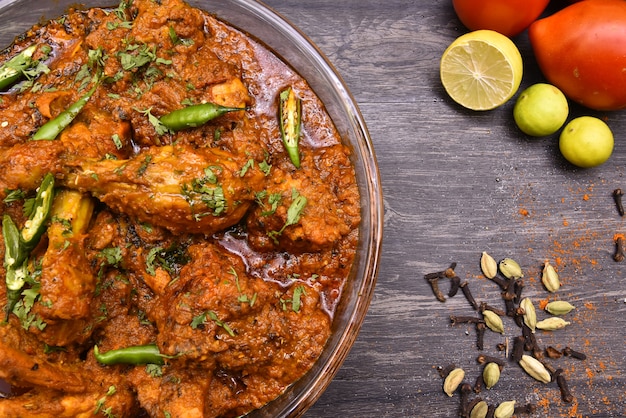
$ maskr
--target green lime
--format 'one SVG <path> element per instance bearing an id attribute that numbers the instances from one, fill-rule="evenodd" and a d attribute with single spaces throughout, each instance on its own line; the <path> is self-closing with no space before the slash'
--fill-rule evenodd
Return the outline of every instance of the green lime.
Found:
<path id="1" fill-rule="evenodd" d="M 562 154 L 568 161 L 577 166 L 585 168 L 594 167 L 602 164 L 611 156 L 614 144 L 614 138 L 610 129 L 606 123 L 596 117 L 584 116 L 572 120 L 565 127 L 561 133 L 559 143 L 559 147 Z"/>
<path id="2" fill-rule="evenodd" d="M 515 121 L 520 130 L 531 136 L 538 137 L 550 135 L 558 131 L 563 125 L 567 119 L 569 112 L 568 102 L 564 94 L 556 87 L 552 85 L 544 83 L 539 83 L 531 86 L 524 90 L 519 96 L 514 107 L 513 113 Z"/>

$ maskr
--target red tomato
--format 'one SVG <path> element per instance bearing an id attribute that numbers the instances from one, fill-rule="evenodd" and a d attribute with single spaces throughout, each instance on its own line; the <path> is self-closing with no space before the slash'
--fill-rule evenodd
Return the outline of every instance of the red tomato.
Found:
<path id="1" fill-rule="evenodd" d="M 528 27 L 532 22 L 536 20 L 548 5 L 549 0 L 452 0 L 453 6 L 457 15 L 463 24 L 470 30 L 489 29 L 499 32 L 507 36 L 512 37 L 520 33 Z"/>
<path id="2" fill-rule="evenodd" d="M 571 5 L 546 18 L 534 22 L 529 29 L 529 37 L 536 58 L 540 68 L 547 80 L 562 90 L 567 97 L 587 107 L 597 110 L 616 110 L 626 107 L 626 0 L 586 0 Z"/>

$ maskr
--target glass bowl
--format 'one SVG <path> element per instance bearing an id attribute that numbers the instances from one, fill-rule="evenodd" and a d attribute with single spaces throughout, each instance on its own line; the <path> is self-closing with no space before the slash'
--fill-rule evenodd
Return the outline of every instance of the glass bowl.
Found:
<path id="1" fill-rule="evenodd" d="M 352 160 L 355 167 L 361 198 L 362 219 L 357 253 L 350 278 L 344 290 L 333 321 L 332 333 L 322 354 L 311 370 L 303 377 L 292 385 L 278 398 L 247 416 L 253 417 L 299 417 L 318 399 L 329 384 L 342 364 L 354 342 L 367 312 L 373 293 L 377 276 L 382 241 L 383 219 L 382 194 L 378 169 L 373 147 L 362 116 L 353 98 L 335 69 L 315 45 L 302 33 L 278 14 L 262 3 L 252 0 L 188 0 L 189 4 L 212 13 L 229 24 L 249 34 L 266 45 L 305 78 L 324 104 L 346 144 L 353 150 Z M 64 13 L 68 6 L 76 4 L 75 0 L 0 0 L 0 48 L 7 46 L 20 34 L 42 19 L 56 18 Z M 85 0 L 80 3 L 87 7 L 116 6 L 117 0 Z"/>

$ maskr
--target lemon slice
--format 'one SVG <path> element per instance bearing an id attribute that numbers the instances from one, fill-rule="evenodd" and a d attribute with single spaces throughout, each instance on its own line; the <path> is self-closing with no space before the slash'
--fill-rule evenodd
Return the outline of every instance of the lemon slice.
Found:
<path id="1" fill-rule="evenodd" d="M 440 77 L 446 91 L 454 101 L 467 108 L 474 110 L 488 110 L 493 109 L 505 103 L 517 92 L 522 78 L 523 64 L 521 55 L 515 44 L 506 36 L 492 30 L 478 30 L 461 36 L 454 41 L 443 53 L 440 64 Z"/>

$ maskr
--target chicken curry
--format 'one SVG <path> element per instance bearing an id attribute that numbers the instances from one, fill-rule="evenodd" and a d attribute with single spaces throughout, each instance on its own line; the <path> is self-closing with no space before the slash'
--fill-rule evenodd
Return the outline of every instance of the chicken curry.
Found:
<path id="1" fill-rule="evenodd" d="M 0 54 L 0 214 L 2 218 L 0 306 L 0 417 L 238 417 L 271 401 L 312 367 L 330 335 L 333 314 L 354 259 L 360 219 L 360 199 L 350 155 L 322 104 L 303 78 L 257 41 L 210 14 L 178 0 L 125 0 L 112 8 L 71 9 L 62 17 L 36 25 Z"/>

